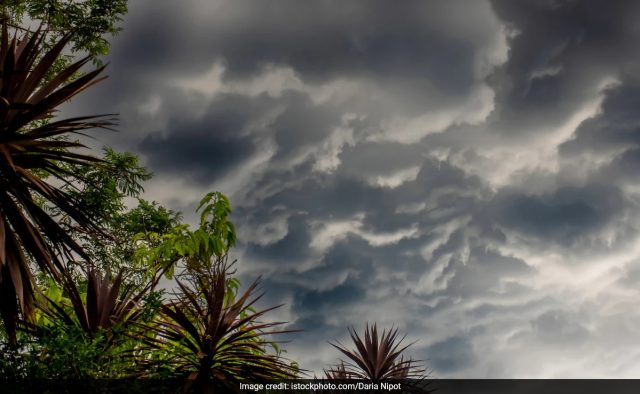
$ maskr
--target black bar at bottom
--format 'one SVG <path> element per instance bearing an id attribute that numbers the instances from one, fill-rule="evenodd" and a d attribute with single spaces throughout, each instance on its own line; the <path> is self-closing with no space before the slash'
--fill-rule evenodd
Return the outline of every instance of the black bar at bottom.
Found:
<path id="1" fill-rule="evenodd" d="M 99 393 L 103 394 L 146 393 L 272 393 L 276 394 L 295 393 L 321 393 L 325 394 L 340 393 L 397 393 L 474 394 L 568 394 L 572 393 L 587 394 L 640 394 L 640 379 L 636 380 L 577 379 L 559 380 L 507 379 L 503 380 L 485 379 L 462 379 L 458 380 L 440 379 L 429 379 L 422 381 L 400 381 L 376 382 L 353 380 L 293 380 L 277 382 L 250 382 L 236 383 L 208 382 L 202 385 L 197 382 L 173 379 L 161 380 L 81 380 L 76 381 L 66 380 L 33 380 L 11 381 L 0 379 L 0 392 L 4 394 L 51 393 Z"/>

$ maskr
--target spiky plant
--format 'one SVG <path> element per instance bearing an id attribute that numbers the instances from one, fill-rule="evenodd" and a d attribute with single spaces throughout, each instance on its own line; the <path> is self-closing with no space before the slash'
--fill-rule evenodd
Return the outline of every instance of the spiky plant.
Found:
<path id="1" fill-rule="evenodd" d="M 344 380 L 353 378 L 351 373 L 347 369 L 344 362 L 342 361 L 337 365 L 324 370 L 325 376 L 327 379 L 336 380 Z"/>
<path id="2" fill-rule="evenodd" d="M 90 58 L 84 58 L 50 77 L 50 70 L 71 37 L 67 35 L 46 53 L 42 53 L 43 37 L 38 33 L 10 39 L 6 25 L 3 25 L 0 41 L 0 298 L 0 313 L 10 340 L 15 343 L 15 327 L 20 314 L 26 317 L 33 315 L 34 289 L 32 263 L 40 269 L 59 280 L 67 272 L 63 259 L 75 256 L 86 257 L 82 249 L 44 206 L 52 207 L 79 227 L 99 232 L 99 226 L 79 208 L 77 202 L 61 189 L 42 179 L 49 175 L 64 183 L 83 182 L 82 176 L 73 169 L 79 166 L 96 165 L 101 160 L 78 151 L 84 145 L 66 138 L 92 128 L 106 128 L 112 124 L 102 116 L 89 116 L 55 120 L 56 108 L 103 78 L 97 78 L 103 69 L 99 68 L 74 79 L 76 74 Z"/>
<path id="3" fill-rule="evenodd" d="M 363 379 L 375 381 L 388 380 L 413 379 L 419 380 L 425 378 L 426 370 L 418 361 L 404 358 L 402 354 L 411 344 L 401 346 L 405 337 L 399 338 L 397 332 L 397 328 L 388 331 L 383 330 L 380 337 L 376 323 L 371 326 L 367 323 L 363 340 L 353 328 L 348 330 L 356 349 L 349 349 L 338 342 L 330 344 L 350 359 L 346 363 L 342 361 L 340 365 L 325 370 L 325 375 L 330 379 L 334 378 L 345 379 Z"/>
<path id="4" fill-rule="evenodd" d="M 88 272 L 86 297 L 82 297 L 75 283 L 71 282 L 64 284 L 72 307 L 71 313 L 65 305 L 50 299 L 43 303 L 42 310 L 46 315 L 69 326 L 78 326 L 89 335 L 93 335 L 101 331 L 109 330 L 114 326 L 120 324 L 132 324 L 139 318 L 141 311 L 138 304 L 146 293 L 147 288 L 136 289 L 132 286 L 127 286 L 121 291 L 123 276 L 122 271 L 111 283 L 107 275 L 102 276 L 94 270 Z"/>
<path id="5" fill-rule="evenodd" d="M 180 292 L 180 298 L 161 306 L 162 318 L 148 328 L 155 336 L 141 338 L 153 349 L 169 353 L 161 362 L 165 368 L 169 366 L 172 371 L 179 376 L 185 377 L 201 387 L 212 387 L 213 383 L 228 385 L 244 380 L 254 380 L 294 378 L 299 371 L 278 354 L 267 353 L 267 349 L 274 343 L 268 336 L 292 332 L 293 331 L 273 329 L 284 322 L 262 322 L 261 320 L 266 314 L 279 306 L 257 311 L 252 308 L 262 295 L 253 295 L 259 282 L 255 281 L 241 296 L 230 296 L 228 292 L 227 266 L 221 265 L 191 273 L 186 280 L 176 280 Z"/>
<path id="6" fill-rule="evenodd" d="M 123 273 L 118 274 L 112 282 L 107 275 L 103 276 L 94 270 L 90 270 L 87 276 L 86 285 L 86 294 L 82 295 L 75 282 L 64 282 L 64 290 L 57 288 L 38 294 L 36 303 L 40 318 L 33 322 L 21 321 L 18 327 L 32 337 L 31 344 L 39 359 L 56 360 L 62 364 L 69 364 L 76 367 L 66 369 L 62 366 L 65 376 L 77 378 L 96 377 L 125 377 L 136 373 L 136 361 L 131 356 L 131 350 L 135 348 L 136 343 L 131 339 L 139 329 L 137 322 L 145 319 L 144 314 L 147 310 L 142 304 L 142 298 L 149 294 L 150 284 L 144 287 L 123 283 Z M 67 341 L 70 346 L 80 347 L 79 354 L 75 354 L 64 346 Z M 83 366 L 78 364 L 89 364 L 94 367 Z M 54 282 L 49 286 L 57 286 Z"/>

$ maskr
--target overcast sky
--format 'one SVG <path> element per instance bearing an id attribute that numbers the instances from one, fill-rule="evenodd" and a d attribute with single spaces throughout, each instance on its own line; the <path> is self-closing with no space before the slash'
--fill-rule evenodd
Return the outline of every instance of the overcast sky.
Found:
<path id="1" fill-rule="evenodd" d="M 144 195 L 192 217 L 196 203 L 207 191 L 220 190 L 231 197 L 240 244 L 234 253 L 244 284 L 263 274 L 264 305 L 286 304 L 271 316 L 304 331 L 291 336 L 287 355 L 314 372 L 340 358 L 327 340 L 346 341 L 348 325 L 361 330 L 367 321 L 397 328 L 415 342 L 409 354 L 425 361 L 437 378 L 640 377 L 640 205 L 640 1 L 509 1 L 343 1 L 133 0 L 110 55 L 109 79 L 74 101 L 66 113 L 120 113 L 119 134 L 98 134 L 98 143 L 137 153 L 155 174 Z"/>

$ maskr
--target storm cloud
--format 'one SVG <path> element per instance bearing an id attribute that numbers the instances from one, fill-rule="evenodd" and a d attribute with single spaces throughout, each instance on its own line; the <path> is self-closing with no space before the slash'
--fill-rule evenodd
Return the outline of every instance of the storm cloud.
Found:
<path id="1" fill-rule="evenodd" d="M 262 274 L 265 306 L 284 303 L 273 315 L 304 331 L 290 335 L 289 354 L 305 368 L 318 372 L 341 357 L 328 341 L 348 342 L 347 326 L 362 329 L 371 322 L 407 333 L 411 356 L 425 361 L 437 377 L 479 378 L 562 377 L 637 377 L 640 372 L 640 347 L 635 343 L 640 320 L 637 310 L 639 255 L 637 172 L 640 168 L 640 58 L 638 54 L 640 5 L 637 1 L 572 0 L 474 1 L 271 1 L 192 0 L 181 2 L 139 0 L 132 3 L 109 56 L 111 78 L 67 107 L 68 114 L 120 112 L 120 133 L 100 135 L 96 145 L 107 144 L 139 154 L 155 174 L 145 196 L 179 210 L 191 210 L 206 191 L 219 190 L 230 196 L 238 229 L 238 271 L 245 284 Z"/>

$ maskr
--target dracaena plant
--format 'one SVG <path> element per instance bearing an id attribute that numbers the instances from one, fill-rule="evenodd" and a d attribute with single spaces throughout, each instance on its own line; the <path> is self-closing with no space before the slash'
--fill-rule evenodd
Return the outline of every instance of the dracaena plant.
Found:
<path id="1" fill-rule="evenodd" d="M 122 271 L 111 281 L 107 275 L 102 275 L 93 270 L 88 273 L 86 284 L 86 293 L 82 294 L 74 282 L 64 285 L 64 297 L 53 298 L 43 294 L 42 301 L 37 303 L 42 318 L 35 324 L 24 323 L 25 331 L 33 335 L 41 346 L 37 350 L 41 357 L 60 357 L 60 349 L 51 349 L 50 343 L 55 343 L 54 337 L 70 338 L 73 345 L 80 345 L 92 351 L 81 358 L 70 355 L 64 358 L 67 362 L 77 363 L 79 359 L 96 367 L 82 373 L 71 370 L 68 375 L 76 378 L 91 377 L 121 377 L 126 376 L 136 369 L 135 362 L 129 355 L 129 351 L 136 345 L 131 339 L 132 334 L 136 332 L 136 322 L 144 319 L 143 298 L 148 295 L 149 285 L 143 288 L 124 283 Z"/>
<path id="2" fill-rule="evenodd" d="M 89 59 L 83 59 L 50 76 L 51 68 L 71 37 L 64 37 L 46 53 L 42 53 L 43 38 L 38 32 L 18 38 L 10 38 L 5 24 L 0 41 L 0 297 L 0 313 L 10 340 L 15 343 L 18 316 L 31 317 L 34 309 L 34 265 L 60 282 L 65 275 L 66 267 L 65 261 L 74 257 L 87 257 L 82 248 L 60 223 L 60 218 L 45 209 L 53 206 L 62 217 L 89 231 L 100 231 L 98 224 L 81 209 L 74 198 L 62 189 L 43 178 L 52 177 L 63 183 L 82 183 L 85 179 L 73 168 L 100 164 L 100 159 L 77 151 L 84 146 L 68 137 L 93 128 L 107 128 L 112 124 L 103 116 L 85 116 L 59 120 L 54 117 L 57 107 L 100 80 L 101 67 L 74 79 L 80 69 Z"/>
<path id="3" fill-rule="evenodd" d="M 231 384 L 244 380 L 253 380 L 294 378 L 299 370 L 279 354 L 270 352 L 273 342 L 270 336 L 292 331 L 277 329 L 283 322 L 266 322 L 262 320 L 274 307 L 257 311 L 252 307 L 262 296 L 254 294 L 259 282 L 254 282 L 244 293 L 234 296 L 228 295 L 228 267 L 220 261 L 214 266 L 191 271 L 176 280 L 179 289 L 178 298 L 161 306 L 161 317 L 147 328 L 155 334 L 141 338 L 150 349 L 164 353 L 160 361 L 162 368 L 169 368 L 174 375 L 186 378 L 203 388 L 211 387 L 215 384 Z"/>
<path id="4" fill-rule="evenodd" d="M 111 281 L 107 275 L 103 275 L 92 269 L 86 277 L 86 291 L 81 291 L 75 282 L 65 282 L 63 288 L 58 288 L 56 282 L 50 281 L 48 290 L 37 295 L 38 317 L 33 323 L 22 321 L 19 326 L 32 340 L 32 353 L 37 354 L 37 358 L 51 361 L 46 365 L 37 366 L 42 371 L 32 370 L 25 376 L 32 377 L 44 376 L 50 378 L 60 376 L 68 378 L 101 378 L 124 377 L 136 370 L 135 360 L 128 355 L 137 344 L 131 338 L 137 329 L 136 322 L 144 319 L 143 298 L 149 294 L 151 283 L 143 288 L 123 283 L 123 273 L 119 274 Z M 69 345 L 71 352 L 64 347 Z M 67 368 L 65 364 L 72 366 Z"/>
<path id="5" fill-rule="evenodd" d="M 52 319 L 63 323 L 68 326 L 77 326 L 89 335 L 94 335 L 102 331 L 108 331 L 116 325 L 131 324 L 137 320 L 141 313 L 140 302 L 147 292 L 149 286 L 137 289 L 133 286 L 126 286 L 122 290 L 123 272 L 119 273 L 111 283 L 107 275 L 103 276 L 94 270 L 90 270 L 87 276 L 87 287 L 86 296 L 83 297 L 75 282 L 65 282 L 65 289 L 72 307 L 49 298 L 41 305 L 41 309 L 45 315 Z"/>
<path id="6" fill-rule="evenodd" d="M 342 380 L 351 379 L 352 375 L 347 369 L 345 364 L 342 360 L 339 364 L 329 368 L 324 369 L 325 377 L 332 380 Z"/>
<path id="7" fill-rule="evenodd" d="M 347 362 L 343 361 L 338 365 L 325 370 L 325 374 L 328 379 L 363 379 L 375 381 L 408 379 L 421 380 L 426 377 L 426 370 L 418 361 L 404 358 L 402 354 L 411 344 L 403 345 L 404 337 L 398 337 L 397 329 L 383 330 L 380 335 L 376 323 L 371 326 L 367 324 L 364 335 L 364 339 L 353 329 L 348 329 L 355 348 L 351 349 L 339 343 L 330 343 L 348 358 Z"/>

